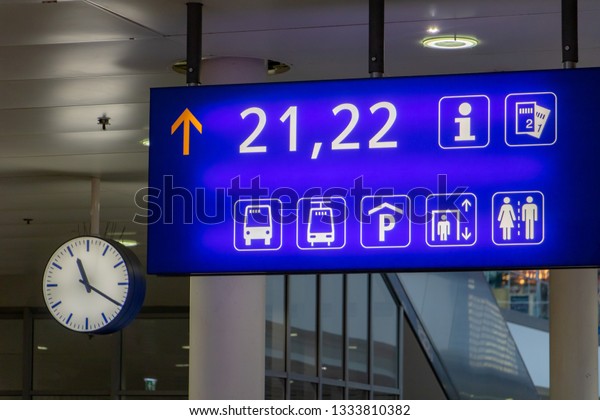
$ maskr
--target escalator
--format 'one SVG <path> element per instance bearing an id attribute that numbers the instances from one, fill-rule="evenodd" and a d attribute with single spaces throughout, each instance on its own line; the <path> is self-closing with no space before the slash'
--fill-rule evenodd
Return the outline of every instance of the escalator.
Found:
<path id="1" fill-rule="evenodd" d="M 404 316 L 403 351 L 403 398 L 408 399 L 536 399 L 540 398 L 506 322 L 482 272 L 453 272 L 449 273 L 389 273 L 385 276 L 389 288 L 403 309 Z"/>

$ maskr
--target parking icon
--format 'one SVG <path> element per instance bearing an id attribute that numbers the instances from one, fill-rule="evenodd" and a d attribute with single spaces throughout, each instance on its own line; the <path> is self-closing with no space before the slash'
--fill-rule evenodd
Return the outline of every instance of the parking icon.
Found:
<path id="1" fill-rule="evenodd" d="M 411 241 L 411 226 L 409 217 L 411 210 L 409 197 L 405 195 L 382 195 L 380 196 L 365 196 L 361 201 L 360 226 L 360 237 L 361 245 L 365 248 L 403 248 L 408 246 Z"/>

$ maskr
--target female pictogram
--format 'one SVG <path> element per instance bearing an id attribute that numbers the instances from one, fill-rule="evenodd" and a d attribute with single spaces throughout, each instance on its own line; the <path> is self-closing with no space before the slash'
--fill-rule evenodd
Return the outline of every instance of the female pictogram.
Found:
<path id="1" fill-rule="evenodd" d="M 500 211 L 497 219 L 500 223 L 500 227 L 502 230 L 503 240 L 511 240 L 512 230 L 514 227 L 514 222 L 516 218 L 513 207 L 510 203 L 510 197 L 504 197 L 503 202 L 504 204 L 500 207 Z"/>

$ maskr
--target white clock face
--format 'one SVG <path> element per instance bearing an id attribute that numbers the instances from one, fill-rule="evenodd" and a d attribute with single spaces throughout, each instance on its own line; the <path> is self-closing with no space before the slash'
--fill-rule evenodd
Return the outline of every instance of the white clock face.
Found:
<path id="1" fill-rule="evenodd" d="M 95 332 L 116 321 L 118 316 L 125 307 L 130 286 L 130 277 L 127 264 L 120 252 L 108 242 L 100 238 L 90 236 L 76 238 L 62 245 L 49 260 L 44 274 L 43 289 L 46 305 L 55 319 L 71 330 L 82 332 Z"/>

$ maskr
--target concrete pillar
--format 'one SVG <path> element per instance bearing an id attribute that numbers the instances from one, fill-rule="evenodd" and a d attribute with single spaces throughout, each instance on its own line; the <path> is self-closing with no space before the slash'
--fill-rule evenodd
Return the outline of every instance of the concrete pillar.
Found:
<path id="1" fill-rule="evenodd" d="M 100 231 L 100 179 L 97 177 L 93 177 L 91 181 L 91 192 L 90 227 L 90 234 L 93 235 L 98 236 Z"/>
<path id="2" fill-rule="evenodd" d="M 189 399 L 259 400 L 264 399 L 265 357 L 265 296 L 266 276 L 195 276 L 190 278 L 190 340 L 189 371 Z M 264 60 L 248 58 L 225 57 L 202 60 L 201 80 L 203 84 L 249 83 L 265 81 L 267 73 Z"/>
<path id="3" fill-rule="evenodd" d="M 598 400 L 598 389 L 598 269 L 564 269 L 550 271 L 550 398 L 563 400 L 582 399 Z"/>
<path id="4" fill-rule="evenodd" d="M 212 277 L 191 277 L 190 282 L 190 336 L 189 399 L 260 400 L 264 399 L 265 355 L 265 276 L 216 276 Z"/>

